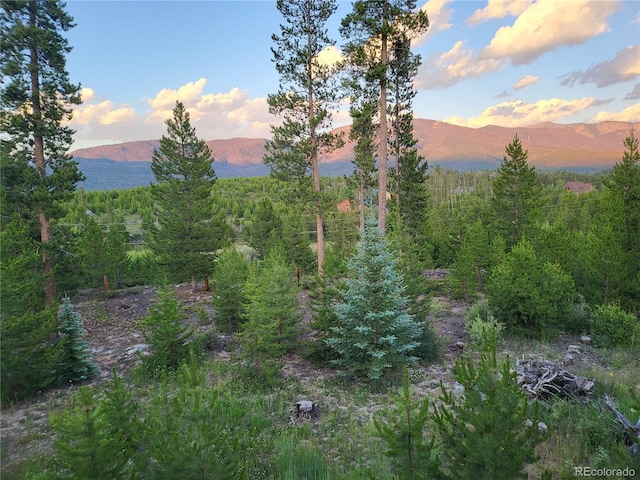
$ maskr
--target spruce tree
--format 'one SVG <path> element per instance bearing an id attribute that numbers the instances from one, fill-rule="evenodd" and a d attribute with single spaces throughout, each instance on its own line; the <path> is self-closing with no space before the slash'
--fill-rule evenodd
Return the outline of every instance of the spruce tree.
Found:
<path id="1" fill-rule="evenodd" d="M 58 317 L 62 336 L 60 341 L 61 355 L 61 363 L 59 367 L 59 375 L 62 382 L 72 382 L 85 380 L 94 376 L 98 370 L 97 365 L 91 355 L 89 346 L 83 337 L 84 331 L 81 322 L 81 315 L 75 311 L 68 296 L 64 296 Z"/>
<path id="2" fill-rule="evenodd" d="M 80 86 L 71 83 L 66 68 L 66 55 L 72 50 L 63 34 L 73 27 L 73 19 L 64 11 L 64 3 L 39 0 L 26 1 L 3 1 L 0 16 L 0 75 L 3 79 L 0 89 L 0 129 L 3 133 L 1 140 L 0 159 L 2 186 L 3 217 L 7 212 L 21 224 L 30 224 L 29 236 L 37 245 L 26 241 L 25 246 L 34 246 L 42 259 L 40 270 L 45 279 L 43 295 L 45 304 L 50 305 L 56 298 L 54 229 L 53 221 L 62 216 L 62 207 L 83 177 L 69 155 L 73 131 L 64 124 L 71 119 L 73 105 L 80 104 Z"/>
<path id="3" fill-rule="evenodd" d="M 217 328 L 226 333 L 232 333 L 237 331 L 243 318 L 244 307 L 247 302 L 244 289 L 249 273 L 249 263 L 242 254 L 237 251 L 235 247 L 230 247 L 222 252 L 218 257 L 211 281 L 212 301 L 215 314 L 215 321 Z"/>
<path id="4" fill-rule="evenodd" d="M 540 213 L 541 201 L 541 189 L 537 183 L 535 167 L 530 167 L 527 162 L 528 151 L 523 149 L 520 139 L 516 134 L 512 142 L 505 149 L 506 154 L 497 171 L 497 175 L 493 182 L 493 194 L 491 201 L 495 222 L 496 232 L 504 237 L 509 247 L 516 245 L 534 223 L 536 216 Z"/>
<path id="5" fill-rule="evenodd" d="M 212 190 L 216 177 L 212 164 L 213 160 L 210 149 L 205 142 L 196 136 L 195 128 L 191 126 L 190 116 L 181 102 L 176 102 L 172 118 L 166 120 L 167 134 L 162 136 L 159 149 L 154 152 L 151 165 L 157 184 L 152 186 L 152 194 L 157 207 L 158 228 L 154 229 L 152 247 L 173 278 L 179 281 L 190 279 L 194 292 L 197 288 L 197 279 L 206 276 L 212 271 L 216 253 L 223 245 L 229 234 L 229 229 L 220 210 L 216 210 L 211 198 Z"/>
<path id="6" fill-rule="evenodd" d="M 406 365 L 414 363 L 417 359 L 414 352 L 420 344 L 421 327 L 407 311 L 408 300 L 404 295 L 401 276 L 397 272 L 397 262 L 384 241 L 384 234 L 378 227 L 374 216 L 368 216 L 366 228 L 360 233 L 360 240 L 356 253 L 348 262 L 350 277 L 345 282 L 346 287 L 340 291 L 341 302 L 336 304 L 334 309 L 340 325 L 333 328 L 334 336 L 327 340 L 328 345 L 337 352 L 338 358 L 332 362 L 349 378 L 369 380 L 373 385 L 384 382 L 388 376 Z"/>
<path id="7" fill-rule="evenodd" d="M 330 110 L 337 100 L 334 76 L 334 67 L 322 63 L 319 56 L 324 49 L 333 43 L 328 36 L 325 24 L 337 8 L 337 0 L 278 0 L 277 7 L 286 22 L 280 26 L 280 33 L 272 36 L 275 46 L 272 50 L 274 63 L 280 76 L 279 93 L 268 95 L 269 112 L 284 119 L 281 125 L 272 127 L 273 138 L 267 142 L 264 163 L 272 168 L 272 175 L 277 178 L 298 183 L 305 201 L 311 201 L 315 210 L 318 247 L 317 256 L 318 273 L 322 276 L 324 259 L 324 248 L 323 211 L 320 194 L 319 155 L 331 151 L 340 145 L 340 139 L 330 132 L 331 120 Z"/>

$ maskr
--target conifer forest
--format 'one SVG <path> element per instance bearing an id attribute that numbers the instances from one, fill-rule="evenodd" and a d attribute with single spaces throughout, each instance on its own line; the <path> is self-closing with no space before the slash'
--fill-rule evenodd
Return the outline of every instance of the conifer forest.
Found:
<path id="1" fill-rule="evenodd" d="M 79 189 L 83 175 L 70 153 L 74 132 L 65 125 L 82 98 L 66 69 L 67 31 L 75 26 L 62 1 L 2 1 L 1 22 L 1 239 L 0 274 L 1 474 L 3 479 L 271 479 L 294 480 L 375 479 L 570 479 L 590 471 L 595 478 L 638 478 L 640 472 L 640 137 L 632 129 L 620 144 L 619 160 L 611 169 L 593 173 L 539 170 L 528 163 L 528 151 L 515 134 L 497 170 L 457 171 L 429 165 L 418 153 L 412 126 L 413 79 L 422 59 L 411 52 L 411 39 L 429 29 L 429 17 L 411 0 L 356 0 L 340 25 L 340 39 L 329 38 L 325 24 L 337 9 L 336 0 L 277 0 L 282 27 L 273 34 L 272 55 L 281 86 L 267 98 L 274 121 L 264 160 L 272 173 L 267 177 L 217 179 L 215 158 L 192 124 L 188 109 L 178 100 L 150 164 L 156 181 L 147 187 L 104 191 Z M 319 159 L 348 141 L 354 142 L 352 175 L 344 177 L 320 177 Z M 332 112 L 348 100 L 352 128 L 342 137 L 332 127 Z M 318 63 L 318 53 L 337 42 L 346 52 L 343 64 Z M 591 187 L 575 194 L 565 184 L 580 181 Z"/>

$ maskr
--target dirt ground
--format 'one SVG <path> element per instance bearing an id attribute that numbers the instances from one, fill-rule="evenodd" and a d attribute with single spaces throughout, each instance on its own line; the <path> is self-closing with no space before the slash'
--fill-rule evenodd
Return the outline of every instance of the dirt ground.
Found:
<path id="1" fill-rule="evenodd" d="M 85 332 L 85 337 L 91 348 L 99 368 L 98 375 L 89 383 L 99 383 L 111 378 L 113 369 L 122 374 L 132 369 L 140 360 L 136 352 L 146 350 L 140 322 L 148 314 L 149 308 L 157 299 L 157 289 L 153 287 L 136 287 L 107 295 L 99 290 L 80 291 L 73 300 L 76 309 L 81 315 Z M 49 427 L 49 412 L 64 403 L 80 385 L 70 386 L 51 390 L 28 402 L 21 402 L 3 409 L 0 413 L 2 470 L 28 455 L 52 452 L 51 431 Z M 444 342 L 442 361 L 427 366 L 415 367 L 412 371 L 412 377 L 418 394 L 434 397 L 439 394 L 441 379 L 447 385 L 453 385 L 452 367 L 455 361 L 467 347 L 462 318 L 470 305 L 444 297 L 434 297 L 431 303 L 436 306 L 428 318 Z M 190 285 L 176 285 L 177 296 L 182 301 L 190 315 L 189 320 L 198 331 L 212 328 L 212 324 L 204 325 L 198 321 L 198 312 L 204 312 L 212 319 L 213 313 L 210 302 L 211 294 L 204 292 L 192 293 Z M 324 376 L 333 375 L 332 371 L 315 367 L 299 355 L 291 355 L 286 359 L 283 374 L 295 376 L 308 385 Z M 505 352 L 514 357 L 525 356 L 555 359 L 562 358 L 568 345 L 576 342 L 576 338 L 560 338 L 550 345 L 540 346 L 540 351 L 522 351 L 522 347 L 516 344 L 504 346 Z M 587 346 L 576 361 L 580 364 L 598 362 Z M 229 358 L 228 352 L 218 352 L 220 358 Z M 301 303 L 305 303 L 306 297 L 302 294 Z M 308 311 L 305 320 L 309 317 Z"/>

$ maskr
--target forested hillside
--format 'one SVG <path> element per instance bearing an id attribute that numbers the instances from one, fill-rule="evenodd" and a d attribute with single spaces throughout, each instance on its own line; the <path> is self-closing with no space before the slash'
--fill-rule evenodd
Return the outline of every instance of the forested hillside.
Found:
<path id="1" fill-rule="evenodd" d="M 529 159 L 529 144 L 542 145 L 545 140 L 515 133 L 504 141 L 495 170 L 459 171 L 429 165 L 413 126 L 414 82 L 422 59 L 412 51 L 413 42 L 430 28 L 428 13 L 411 0 L 356 1 L 337 29 L 344 41 L 342 62 L 323 62 L 320 54 L 335 44 L 325 26 L 337 9 L 336 0 L 280 0 L 275 5 L 282 18 L 271 51 L 280 86 L 266 98 L 273 122 L 262 160 L 270 175 L 226 179 L 191 117 L 195 113 L 178 98 L 164 120 L 165 131 L 151 155 L 152 185 L 102 190 L 81 188 L 85 177 L 69 153 L 74 133 L 68 123 L 80 101 L 80 86 L 70 82 L 64 57 L 71 51 L 65 35 L 74 25 L 62 2 L 2 2 L 1 162 L 0 355 L 2 421 L 2 477 L 28 479 L 476 479 L 567 479 L 593 471 L 602 477 L 633 478 L 640 470 L 638 418 L 640 414 L 640 155 L 638 135 L 631 127 L 621 140 L 613 169 L 595 174 L 538 170 Z M 353 154 L 348 175 L 323 175 L 319 160 L 348 146 Z M 347 101 L 353 128 L 342 133 L 332 128 L 332 113 Z"/>

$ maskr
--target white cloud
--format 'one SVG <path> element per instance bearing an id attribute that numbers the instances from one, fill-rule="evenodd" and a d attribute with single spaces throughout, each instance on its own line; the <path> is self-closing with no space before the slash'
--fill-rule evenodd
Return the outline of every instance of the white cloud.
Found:
<path id="1" fill-rule="evenodd" d="M 84 103 L 75 109 L 70 124 L 72 128 L 78 128 L 79 126 L 96 125 L 110 125 L 114 123 L 134 120 L 136 117 L 135 110 L 127 105 L 119 106 L 109 100 L 104 100 L 98 103 L 87 103 L 94 97 L 91 95 L 83 95 Z M 82 89 L 86 91 L 91 89 Z"/>
<path id="2" fill-rule="evenodd" d="M 640 101 L 640 83 L 634 85 L 633 89 L 624 97 L 624 100 L 629 100 Z"/>
<path id="3" fill-rule="evenodd" d="M 317 56 L 318 64 L 328 66 L 333 66 L 338 63 L 344 61 L 344 56 L 341 50 L 335 46 L 329 45 L 322 50 Z"/>
<path id="4" fill-rule="evenodd" d="M 640 74 L 640 45 L 633 45 L 620 50 L 612 60 L 602 62 L 597 64 L 583 72 L 572 72 L 563 76 L 561 84 L 573 86 L 577 80 L 580 84 L 593 83 L 598 87 L 605 87 L 617 83 L 625 82 L 637 78 Z"/>
<path id="5" fill-rule="evenodd" d="M 439 32 L 450 29 L 452 25 L 450 22 L 453 11 L 446 6 L 452 2 L 452 0 L 427 0 L 420 9 L 421 10 L 426 12 L 429 20 L 429 27 L 426 33 L 417 38 L 412 41 L 412 46 L 416 47 L 424 44 L 427 39 Z"/>
<path id="6" fill-rule="evenodd" d="M 540 81 L 541 77 L 539 76 L 535 76 L 527 75 L 516 82 L 514 86 L 514 90 L 518 90 L 537 83 Z"/>
<path id="7" fill-rule="evenodd" d="M 502 64 L 501 60 L 491 59 L 481 60 L 474 56 L 474 51 L 465 49 L 465 45 L 463 41 L 458 41 L 449 51 L 442 54 L 435 53 L 425 60 L 420 68 L 415 81 L 416 88 L 421 89 L 429 89 L 446 88 L 462 80 L 469 78 L 476 78 L 493 71 L 499 68 Z"/>
<path id="8" fill-rule="evenodd" d="M 479 116 L 466 119 L 455 116 L 445 118 L 444 121 L 453 124 L 475 128 L 490 125 L 512 127 L 525 126 L 542 122 L 559 120 L 576 114 L 584 110 L 607 102 L 590 97 L 586 97 L 579 99 L 567 100 L 558 98 L 544 99 L 531 104 L 521 100 L 503 102 L 485 109 Z"/>
<path id="9" fill-rule="evenodd" d="M 470 25 L 474 25 L 491 19 L 499 18 L 503 18 L 507 16 L 518 16 L 530 6 L 532 0 L 488 0 L 488 4 L 482 9 L 477 9 L 466 22 Z"/>
<path id="10" fill-rule="evenodd" d="M 207 78 L 201 78 L 194 82 L 190 82 L 185 85 L 180 87 L 176 90 L 166 88 L 161 90 L 154 98 L 148 100 L 149 105 L 156 110 L 167 109 L 171 110 L 174 108 L 176 101 L 180 101 L 187 106 L 193 103 L 194 100 L 198 98 L 207 82 Z"/>
<path id="11" fill-rule="evenodd" d="M 92 89 L 87 88 L 83 90 L 84 104 L 75 110 L 70 126 L 77 132 L 74 138 L 74 148 L 78 148 L 136 140 L 157 139 L 167 132 L 164 120 L 171 117 L 176 100 L 182 101 L 190 115 L 192 123 L 199 137 L 206 140 L 240 137 L 270 137 L 270 124 L 278 124 L 281 120 L 269 114 L 266 97 L 252 98 L 248 92 L 236 87 L 226 92 L 202 93 L 207 80 L 202 78 L 194 82 L 190 82 L 176 89 L 164 88 L 153 97 L 146 99 L 147 110 L 140 115 L 130 104 L 117 104 L 107 99 L 99 99 Z"/>
<path id="12" fill-rule="evenodd" d="M 635 123 L 640 122 L 640 103 L 635 103 L 635 104 L 627 108 L 620 112 L 609 112 L 601 111 L 591 120 L 592 122 L 613 121 L 631 122 Z"/>
<path id="13" fill-rule="evenodd" d="M 552 51 L 561 46 L 578 45 L 593 37 L 611 30 L 606 19 L 617 10 L 618 0 L 601 1 L 597 0 L 569 0 L 565 1 L 549 0 L 538 0 L 521 13 L 512 25 L 501 27 L 495 34 L 489 45 L 481 52 L 480 59 L 495 59 L 510 58 L 513 65 L 528 64 L 545 53 Z"/>
<path id="14" fill-rule="evenodd" d="M 84 87 L 86 88 L 81 88 L 81 98 L 84 103 L 89 102 L 95 97 L 95 93 L 93 89 Z"/>

